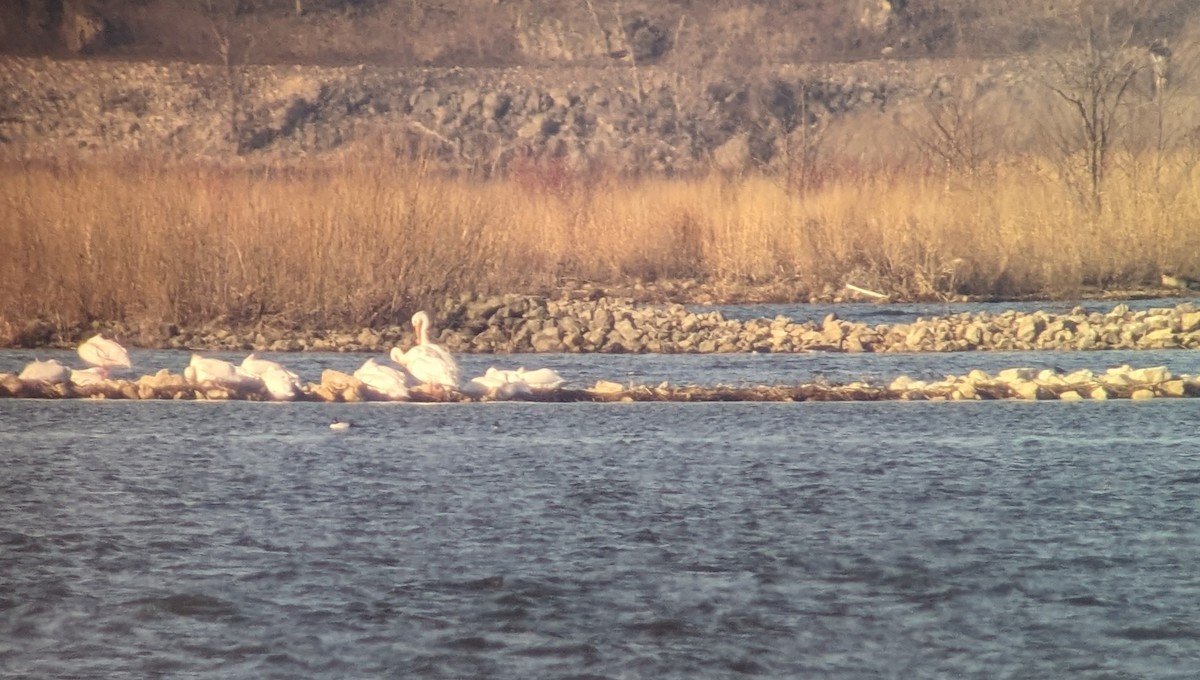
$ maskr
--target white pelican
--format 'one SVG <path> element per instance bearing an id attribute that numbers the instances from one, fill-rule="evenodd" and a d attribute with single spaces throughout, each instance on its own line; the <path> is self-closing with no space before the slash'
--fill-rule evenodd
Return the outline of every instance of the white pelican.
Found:
<path id="1" fill-rule="evenodd" d="M 285 368 L 277 362 L 258 358 L 252 353 L 243 360 L 240 367 L 243 372 L 256 376 L 261 379 L 272 398 L 276 400 L 292 400 L 303 391 L 299 376 Z"/>
<path id="2" fill-rule="evenodd" d="M 70 382 L 77 386 L 91 386 L 104 384 L 108 377 L 108 372 L 106 368 L 97 366 L 81 370 L 70 369 Z"/>
<path id="3" fill-rule="evenodd" d="M 229 388 L 257 388 L 263 385 L 262 379 L 245 371 L 229 362 L 217 359 L 204 357 L 193 353 L 189 365 L 184 372 L 185 379 L 189 382 L 195 384 L 210 383 Z"/>
<path id="4" fill-rule="evenodd" d="M 446 348 L 431 341 L 429 335 L 429 316 L 423 311 L 419 311 L 411 318 L 414 329 L 417 344 L 406 352 L 402 352 L 399 348 L 393 348 L 389 356 L 394 362 L 402 366 L 418 381 L 422 384 L 457 388 L 459 381 L 459 369 L 457 363 Z"/>
<path id="5" fill-rule="evenodd" d="M 493 368 L 489 368 L 484 375 L 471 379 L 463 389 L 466 394 L 476 398 L 487 398 L 495 400 L 509 400 L 522 395 L 530 394 L 528 387 L 518 380 L 510 380 L 510 377 L 515 377 L 515 371 L 506 371 Z"/>
<path id="6" fill-rule="evenodd" d="M 516 378 L 532 390 L 537 391 L 547 391 L 557 389 L 563 386 L 567 382 L 557 372 L 549 368 L 543 368 L 530 371 L 526 371 L 523 367 L 518 369 Z"/>
<path id="7" fill-rule="evenodd" d="M 104 338 L 102 334 L 97 334 L 81 344 L 77 349 L 79 356 L 90 365 L 106 369 L 117 368 L 131 368 L 131 361 L 125 348 L 113 340 Z"/>
<path id="8" fill-rule="evenodd" d="M 39 382 L 51 384 L 61 384 L 69 381 L 71 377 L 71 370 L 56 360 L 51 359 L 44 361 L 36 360 L 27 364 L 17 377 L 22 381 L 28 383 Z"/>
<path id="9" fill-rule="evenodd" d="M 267 391 L 274 400 L 281 401 L 291 401 L 301 394 L 303 389 L 297 375 L 281 367 L 268 367 L 265 372 L 258 376 L 262 381 Z"/>
<path id="10" fill-rule="evenodd" d="M 528 371 L 523 367 L 513 370 L 489 367 L 483 376 L 472 379 L 464 389 L 466 393 L 478 398 L 486 396 L 495 399 L 510 399 L 520 396 L 525 396 L 538 392 L 546 392 L 560 388 L 566 381 L 552 369 L 545 368 Z"/>
<path id="11" fill-rule="evenodd" d="M 354 372 L 353 376 L 362 382 L 371 392 L 388 400 L 407 400 L 409 396 L 407 376 L 403 371 L 377 363 L 373 358 L 369 358 L 359 369 Z"/>

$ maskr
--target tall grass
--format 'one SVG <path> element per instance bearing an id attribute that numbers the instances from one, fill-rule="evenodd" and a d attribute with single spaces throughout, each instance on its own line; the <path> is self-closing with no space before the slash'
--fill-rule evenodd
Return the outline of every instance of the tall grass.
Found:
<path id="1" fill-rule="evenodd" d="M 129 158 L 0 163 L 0 320 L 48 319 L 67 329 L 95 320 L 250 323 L 269 317 L 304 325 L 353 326 L 400 322 L 416 309 L 465 292 L 500 292 L 547 289 L 566 276 L 613 284 L 631 279 L 687 278 L 716 283 L 774 284 L 786 280 L 798 293 L 853 283 L 904 295 L 1068 293 L 1086 285 L 1133 286 L 1156 278 L 1161 270 L 1200 275 L 1200 188 L 1193 165 L 1156 160 L 1156 173 L 1146 173 L 1139 159 L 1120 159 L 1099 213 L 1075 198 L 1050 163 L 1036 157 L 1014 157 L 967 176 L 928 168 L 855 169 L 829 175 L 817 186 L 791 187 L 782 179 L 764 176 L 624 180 L 611 176 L 527 172 L 489 181 L 441 176 L 425 167 L 364 155 L 274 165 Z"/>

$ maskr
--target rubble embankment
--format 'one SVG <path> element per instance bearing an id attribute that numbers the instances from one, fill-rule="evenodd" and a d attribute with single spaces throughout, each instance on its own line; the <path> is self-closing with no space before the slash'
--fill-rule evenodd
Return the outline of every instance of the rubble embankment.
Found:
<path id="1" fill-rule="evenodd" d="M 537 296 L 507 295 L 454 300 L 432 315 L 441 330 L 436 341 L 459 353 L 709 353 L 830 351 L 835 352 L 927 352 L 1200 348 L 1200 309 L 1190 303 L 1136 310 L 1121 302 L 1105 313 L 1077 307 L 1065 315 L 1042 311 L 966 312 L 891 324 L 869 324 L 841 319 L 832 313 L 821 320 L 798 320 L 782 316 L 747 320 L 729 319 L 718 310 L 704 311 L 678 304 L 640 304 L 627 297 L 549 298 Z M 81 333 L 61 335 L 48 325 L 31 326 L 13 336 L 12 346 L 71 346 L 98 329 L 132 347 L 190 350 L 388 352 L 392 347 L 412 345 L 412 331 L 407 325 L 335 330 L 277 328 L 265 325 L 242 329 L 209 327 L 190 329 L 167 325 L 147 330 L 113 323 Z"/>
<path id="2" fill-rule="evenodd" d="M 930 382 L 899 376 L 886 385 L 858 381 L 844 384 L 815 383 L 743 387 L 715 386 L 629 385 L 603 380 L 586 389 L 559 387 L 505 395 L 504 400 L 555 402 L 625 402 L 846 401 L 917 400 L 950 401 L 989 400 L 1086 400 L 1176 398 L 1200 396 L 1200 376 L 1175 375 L 1165 366 L 1135 368 L 1125 365 L 1097 374 L 1086 368 L 1065 374 L 1048 369 L 1014 368 L 991 374 L 979 370 Z M 197 382 L 165 370 L 133 380 L 107 380 L 83 386 L 67 382 L 23 381 L 13 374 L 0 374 L 0 398 L 188 400 L 231 400 L 270 401 L 271 397 L 260 384 L 252 387 L 219 384 L 211 381 Z M 307 385 L 291 400 L 325 402 L 356 402 L 389 400 L 368 388 L 354 376 L 326 369 L 319 383 Z M 496 394 L 418 388 L 411 391 L 402 401 L 427 402 L 499 401 Z"/>

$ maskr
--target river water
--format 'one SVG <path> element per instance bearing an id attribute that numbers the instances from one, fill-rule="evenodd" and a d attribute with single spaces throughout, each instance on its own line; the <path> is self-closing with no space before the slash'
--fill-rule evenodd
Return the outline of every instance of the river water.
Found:
<path id="1" fill-rule="evenodd" d="M 0 421 L 0 678 L 1193 678 L 1200 658 L 1200 450 L 1194 443 L 1196 401 L 530 404 L 323 404 L 2 400 Z M 759 384 L 951 373 L 1019 366 L 1101 369 L 1120 362 L 1200 373 L 1199 353 L 1179 352 L 910 355 L 564 356 L 462 357 L 468 374 L 490 365 L 554 366 L 577 387 L 601 378 L 654 384 Z M 314 381 L 324 367 L 353 370 L 362 355 L 276 355 Z M 186 365 L 186 353 L 133 352 L 140 372 Z M 16 371 L 33 352 L 0 352 L 0 371 Z M 341 433 L 326 427 L 333 417 L 354 423 Z"/>

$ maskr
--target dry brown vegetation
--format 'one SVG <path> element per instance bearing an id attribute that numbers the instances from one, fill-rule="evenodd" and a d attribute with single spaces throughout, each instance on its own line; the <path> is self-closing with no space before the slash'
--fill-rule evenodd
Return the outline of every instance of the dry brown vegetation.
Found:
<path id="1" fill-rule="evenodd" d="M 1112 33 L 1108 48 L 1086 50 L 1080 62 L 1062 61 L 1060 82 L 1047 84 L 1068 106 L 1031 112 L 1028 102 L 1016 102 L 1035 145 L 1008 145 L 1014 125 L 987 93 L 948 92 L 908 125 L 908 139 L 890 147 L 866 139 L 877 155 L 855 152 L 828 127 L 800 127 L 786 167 L 717 172 L 685 178 L 632 177 L 594 162 L 585 170 L 533 155 L 491 178 L 448 176 L 395 151 L 389 140 L 359 140 L 327 156 L 276 162 L 239 157 L 224 161 L 180 160 L 130 155 L 0 160 L 0 326 L 41 318 L 68 330 L 95 321 L 251 324 L 266 319 L 322 327 L 392 324 L 459 294 L 550 290 L 567 278 L 620 286 L 631 280 L 692 279 L 714 288 L 727 284 L 769 286 L 806 296 L 852 284 L 903 297 L 941 298 L 956 295 L 1070 294 L 1086 287 L 1133 287 L 1156 281 L 1161 271 L 1200 274 L 1199 126 L 1194 116 L 1196 59 L 1178 49 L 1170 81 L 1148 79 L 1146 63 L 1126 57 L 1136 47 L 1131 29 Z M 707 10 L 743 27 L 771 16 L 763 7 L 716 4 Z M 718 43 L 704 61 L 735 57 L 732 44 Z M 299 15 L 294 21 L 314 21 L 319 3 Z M 339 16 L 355 22 L 370 14 L 367 8 Z M 753 43 L 752 30 L 730 34 Z M 373 12 L 402 5 L 376 3 Z M 852 128 L 845 139 L 866 134 Z"/>
<path id="2" fill-rule="evenodd" d="M 1163 271 L 1200 272 L 1200 190 L 1195 163 L 1185 157 L 1114 158 L 1101 211 L 1078 199 L 1053 162 L 1034 156 L 1009 157 L 966 172 L 934 166 L 827 172 L 820 183 L 796 187 L 779 177 L 759 176 L 624 180 L 608 174 L 577 176 L 560 167 L 533 165 L 504 179 L 453 178 L 362 150 L 345 156 L 276 166 L 133 158 L 3 163 L 0 170 L 0 317 L 14 323 L 40 317 L 68 329 L 93 320 L 251 323 L 267 317 L 326 327 L 400 322 L 415 309 L 461 293 L 512 292 L 549 288 L 564 277 L 619 283 L 635 278 L 689 277 L 706 282 L 790 283 L 810 292 L 851 283 L 905 295 L 1068 293 L 1086 285 L 1135 286 Z"/>

